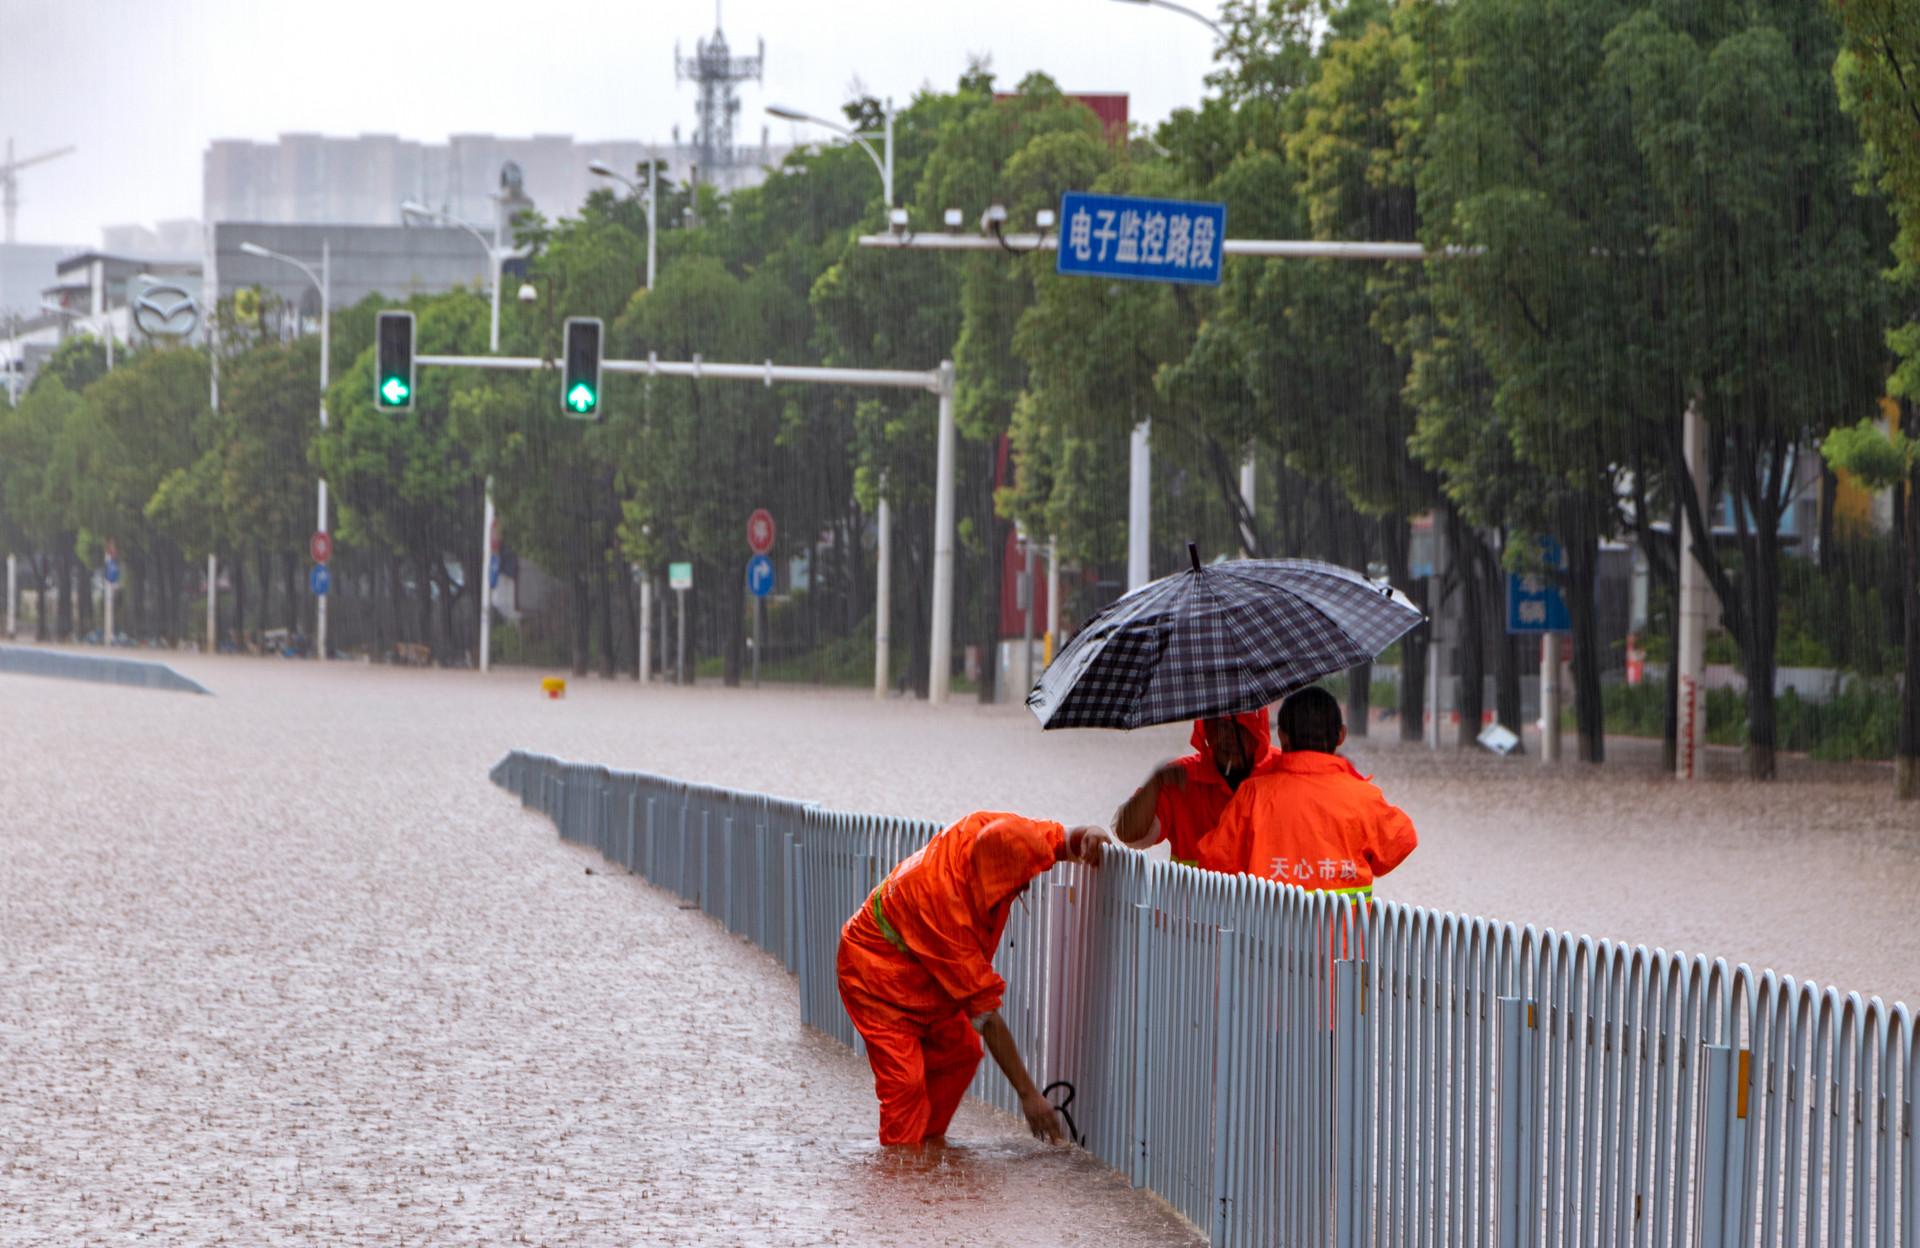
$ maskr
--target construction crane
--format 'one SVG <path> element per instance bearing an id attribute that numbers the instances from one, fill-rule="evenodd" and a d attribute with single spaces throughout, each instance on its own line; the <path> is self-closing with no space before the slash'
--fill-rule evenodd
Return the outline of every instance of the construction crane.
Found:
<path id="1" fill-rule="evenodd" d="M 22 159 L 15 160 L 13 139 L 8 137 L 5 161 L 0 163 L 0 200 L 4 206 L 4 241 L 11 245 L 16 239 L 16 222 L 18 207 L 18 171 L 74 152 L 76 148 L 71 145 Z"/>

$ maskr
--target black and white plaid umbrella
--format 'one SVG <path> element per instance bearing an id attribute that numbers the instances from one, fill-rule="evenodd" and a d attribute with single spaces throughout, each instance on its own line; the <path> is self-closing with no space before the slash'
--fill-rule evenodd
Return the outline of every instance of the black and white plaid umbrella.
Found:
<path id="1" fill-rule="evenodd" d="M 1241 560 L 1202 567 L 1194 554 L 1194 567 L 1132 591 L 1092 618 L 1046 670 L 1026 701 L 1045 728 L 1088 727 L 1131 728 L 1239 713 L 1262 708 L 1319 679 L 1368 661 L 1424 619 L 1406 596 L 1344 568 L 1311 560 Z"/>

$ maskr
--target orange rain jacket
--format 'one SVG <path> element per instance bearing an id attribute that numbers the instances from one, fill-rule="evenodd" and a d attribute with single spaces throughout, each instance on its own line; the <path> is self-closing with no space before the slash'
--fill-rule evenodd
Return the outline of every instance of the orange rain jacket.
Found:
<path id="1" fill-rule="evenodd" d="M 843 927 L 837 966 L 841 997 L 851 1020 L 866 1042 L 880 1104 L 880 1142 L 889 1145 L 914 1145 L 943 1134 L 983 1054 L 970 1018 L 1000 1007 L 1006 985 L 991 964 L 1015 896 L 1064 855 L 1064 826 L 1000 812 L 975 812 L 947 828 L 896 867 Z"/>
<path id="2" fill-rule="evenodd" d="M 1381 792 L 1343 756 L 1315 751 L 1279 752 L 1274 770 L 1243 782 L 1213 831 L 1200 843 L 1199 864 L 1209 870 L 1259 875 L 1312 890 L 1370 894 L 1375 879 L 1399 865 L 1417 846 L 1416 830 L 1407 814 L 1387 802 Z"/>
<path id="3" fill-rule="evenodd" d="M 1190 740 L 1196 752 L 1173 761 L 1187 773 L 1185 786 L 1162 785 L 1154 808 L 1160 827 L 1159 839 L 1171 842 L 1171 857 L 1176 861 L 1191 864 L 1198 861 L 1200 840 L 1213 829 L 1237 792 L 1222 778 L 1212 754 L 1203 720 L 1195 720 Z M 1232 716 L 1244 735 L 1252 738 L 1252 766 L 1248 777 L 1240 782 L 1243 789 L 1248 779 L 1273 771 L 1279 755 L 1272 747 L 1267 711 L 1263 709 Z"/>

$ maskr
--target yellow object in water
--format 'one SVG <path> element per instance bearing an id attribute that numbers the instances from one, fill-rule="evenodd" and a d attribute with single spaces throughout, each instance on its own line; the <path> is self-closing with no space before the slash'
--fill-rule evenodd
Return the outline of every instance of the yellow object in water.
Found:
<path id="1" fill-rule="evenodd" d="M 566 689 L 566 682 L 564 678 L 556 677 L 546 677 L 541 680 L 541 690 L 551 699 L 559 699 L 564 697 Z"/>

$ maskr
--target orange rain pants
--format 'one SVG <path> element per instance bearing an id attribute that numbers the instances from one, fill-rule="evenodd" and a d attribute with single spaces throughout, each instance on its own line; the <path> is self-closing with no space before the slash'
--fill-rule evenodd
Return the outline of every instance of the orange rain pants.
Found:
<path id="1" fill-rule="evenodd" d="M 999 1007 L 1006 986 L 991 964 L 1014 897 L 1065 853 L 1063 825 L 997 812 L 975 812 L 938 834 L 925 846 L 900 864 L 844 925 L 837 960 L 839 990 L 848 1015 L 866 1043 L 880 1106 L 880 1143 L 915 1146 L 944 1135 L 984 1052 L 970 1019 Z"/>

